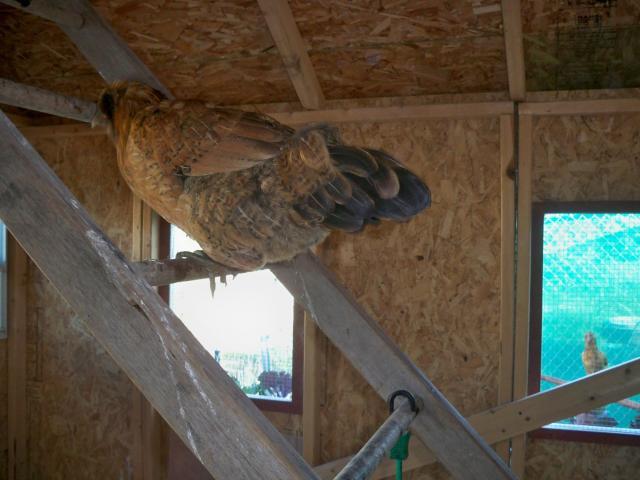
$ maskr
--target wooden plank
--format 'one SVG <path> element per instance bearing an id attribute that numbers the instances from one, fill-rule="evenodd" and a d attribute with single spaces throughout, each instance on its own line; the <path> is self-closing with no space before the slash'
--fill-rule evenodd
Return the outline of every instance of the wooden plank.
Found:
<path id="1" fill-rule="evenodd" d="M 84 26 L 80 29 L 60 25 L 61 29 L 68 35 L 88 61 L 95 68 L 105 81 L 109 83 L 120 80 L 140 81 L 162 92 L 169 98 L 173 98 L 171 94 L 110 27 L 101 17 L 87 0 L 66 0 L 68 9 L 84 17 Z"/>
<path id="2" fill-rule="evenodd" d="M 166 441 L 164 423 L 159 415 L 140 391 L 136 389 L 132 395 L 132 410 L 134 441 L 134 479 L 159 480 L 166 478 Z M 134 196 L 132 214 L 132 246 L 131 259 L 135 261 L 147 260 L 153 256 L 154 235 L 153 211 L 140 199 Z"/>
<path id="3" fill-rule="evenodd" d="M 298 255 L 291 263 L 274 265 L 270 267 L 273 272 L 294 297 L 312 316 L 322 331 L 385 400 L 395 390 L 406 389 L 423 402 L 421 412 L 412 423 L 412 430 L 433 452 L 455 478 L 464 479 L 490 479 L 515 478 L 502 461 L 427 378 L 390 339 L 371 317 L 367 315 L 346 290 L 340 286 L 332 274 L 310 253 Z"/>
<path id="4" fill-rule="evenodd" d="M 8 282 L 8 408 L 8 480 L 27 480 L 27 475 L 27 380 L 27 296 L 28 274 L 28 258 L 26 254 L 12 237 L 8 236 L 7 248 L 8 268 L 7 276 Z"/>
<path id="5" fill-rule="evenodd" d="M 339 108 L 311 111 L 302 111 L 279 113 L 274 112 L 268 113 L 280 122 L 291 125 L 299 125 L 318 122 L 342 123 L 363 122 L 381 122 L 415 120 L 448 118 L 449 119 L 494 116 L 512 113 L 513 107 L 511 102 L 481 102 L 477 103 L 441 104 L 414 105 L 382 107 Z"/>
<path id="6" fill-rule="evenodd" d="M 529 348 L 530 302 L 531 243 L 532 207 L 532 180 L 533 120 L 531 116 L 520 116 L 518 132 L 517 189 L 517 252 L 515 300 L 514 348 L 513 399 L 517 400 L 526 396 L 528 392 Z M 520 477 L 524 476 L 526 443 L 525 435 L 521 435 L 511 440 L 511 466 L 515 473 Z"/>
<path id="7" fill-rule="evenodd" d="M 319 82 L 287 0 L 257 0 L 263 13 L 272 37 L 279 51 L 288 74 L 301 103 L 306 108 L 317 109 L 324 103 L 324 97 Z"/>
<path id="8" fill-rule="evenodd" d="M 623 399 L 615 402 L 628 408 L 636 410 L 640 410 L 640 403 L 629 399 Z M 559 378 L 546 375 L 541 375 L 540 377 L 542 381 L 546 381 L 555 385 L 562 385 L 568 383 L 567 381 Z"/>
<path id="9" fill-rule="evenodd" d="M 640 112 L 640 98 L 620 98 L 616 99 L 575 100 L 547 102 L 527 102 L 520 104 L 519 109 L 521 115 L 589 115 L 606 114 L 635 113 Z"/>
<path id="10" fill-rule="evenodd" d="M 305 312 L 304 317 L 304 362 L 303 385 L 303 407 L 302 420 L 303 442 L 303 456 L 308 463 L 313 466 L 320 462 L 320 409 L 322 401 L 321 374 L 321 364 L 320 357 L 324 343 L 322 334 L 309 314 Z"/>
<path id="11" fill-rule="evenodd" d="M 14 82 L 6 79 L 0 78 L 0 103 L 37 111 L 84 122 L 91 123 L 94 119 L 103 119 L 102 115 L 95 115 L 98 113 L 96 104 L 76 97 L 66 96 L 62 95 L 43 89 Z"/>
<path id="12" fill-rule="evenodd" d="M 500 155 L 501 161 L 500 170 L 501 192 L 501 282 L 500 347 L 498 396 L 498 405 L 513 401 L 513 391 L 512 387 L 513 373 L 514 326 L 515 236 L 515 198 L 513 116 L 505 115 L 500 117 Z M 510 452 L 510 441 L 504 441 L 495 446 L 497 452 L 505 462 L 509 462 Z"/>
<path id="13" fill-rule="evenodd" d="M 515 101 L 524 101 L 526 92 L 526 83 L 524 53 L 522 30 L 521 9 L 521 0 L 501 0 L 506 58 L 510 98 Z"/>
<path id="14" fill-rule="evenodd" d="M 286 479 L 317 478 L 312 470 L 219 366 L 147 283 L 136 275 L 132 267 L 89 217 L 84 209 L 8 119 L 0 112 L 0 216 L 28 254 L 120 366 L 214 477 L 242 479 Z"/>
<path id="15" fill-rule="evenodd" d="M 489 443 L 498 442 L 549 424 L 640 393 L 640 358 L 560 386 L 471 416 L 468 420 Z M 403 471 L 408 471 L 436 462 L 435 456 L 419 442 L 410 442 L 410 455 L 404 465 Z M 316 467 L 317 474 L 323 479 L 332 479 L 351 457 L 346 457 Z M 384 461 L 371 478 L 382 479 L 394 474 L 395 466 L 392 461 Z"/>
<path id="16" fill-rule="evenodd" d="M 77 29 L 82 28 L 84 24 L 84 18 L 78 13 L 58 7 L 49 0 L 29 0 L 28 5 L 24 6 L 17 0 L 0 0 L 1 3 L 17 8 L 31 14 L 33 14 L 67 27 Z"/>

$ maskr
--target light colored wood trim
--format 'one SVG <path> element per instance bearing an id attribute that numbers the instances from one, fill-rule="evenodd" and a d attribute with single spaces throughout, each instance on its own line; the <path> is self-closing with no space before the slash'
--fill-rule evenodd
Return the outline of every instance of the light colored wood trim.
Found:
<path id="1" fill-rule="evenodd" d="M 309 252 L 298 256 L 289 263 L 269 266 L 275 275 L 301 305 L 312 315 L 318 326 L 323 332 L 379 394 L 385 400 L 396 390 L 405 389 L 421 400 L 423 407 L 412 423 L 411 429 L 416 436 L 428 445 L 455 479 L 501 479 L 514 478 L 510 471 L 496 454 L 472 428 L 429 380 L 392 341 L 379 326 L 357 303 L 318 259 Z"/>
<path id="2" fill-rule="evenodd" d="M 134 268 L 92 220 L 79 202 L 55 175 L 29 143 L 4 115 L 0 113 L 0 150 L 2 154 L 0 165 L 0 216 L 31 258 L 117 363 L 215 478 L 246 480 L 257 478 L 298 479 L 317 478 L 313 471 L 216 362 L 211 362 L 209 354 L 146 282 L 136 274 Z"/>
<path id="3" fill-rule="evenodd" d="M 287 0 L 257 0 L 262 11 L 273 39 L 279 51 L 288 74 L 302 105 L 306 108 L 315 109 L 320 108 L 324 101 L 324 96 L 309 56 Z"/>
<path id="4" fill-rule="evenodd" d="M 8 480 L 27 480 L 27 352 L 27 296 L 28 274 L 28 258 L 25 252 L 11 236 L 7 234 L 8 282 L 8 314 L 7 318 L 8 336 L 8 443 L 9 447 L 8 458 Z"/>
<path id="5" fill-rule="evenodd" d="M 534 115 L 538 116 L 553 115 L 589 115 L 604 114 L 633 113 L 640 112 L 640 98 L 618 98 L 616 99 L 573 100 L 546 102 L 526 102 L 520 104 L 519 109 L 521 115 Z"/>
<path id="6" fill-rule="evenodd" d="M 502 11 L 506 58 L 507 66 L 509 89 L 511 99 L 515 101 L 524 101 L 526 92 L 526 83 L 524 53 L 522 30 L 521 9 L 521 4 L 520 0 L 502 0 Z"/>
<path id="7" fill-rule="evenodd" d="M 136 460 L 134 464 L 134 478 L 145 480 L 161 480 L 166 478 L 166 434 L 163 420 L 139 390 L 135 389 L 132 395 L 132 413 L 134 433 L 134 456 Z M 144 203 L 140 198 L 134 196 L 133 201 L 132 224 L 132 252 L 131 259 L 135 261 L 142 261 L 149 260 L 153 255 L 154 246 L 157 242 L 158 232 L 154 232 L 154 223 L 157 229 L 157 223 L 153 220 L 154 214 L 149 206 Z"/>
<path id="8" fill-rule="evenodd" d="M 640 358 L 560 386 L 471 416 L 467 419 L 489 443 L 499 442 L 549 424 L 640 393 Z M 419 442 L 411 441 L 410 446 L 410 453 L 403 470 L 408 471 L 436 462 L 435 456 Z M 351 457 L 345 457 L 314 468 L 321 479 L 332 479 Z M 394 474 L 395 465 L 392 461 L 384 461 L 371 479 L 382 479 Z"/>
<path id="9" fill-rule="evenodd" d="M 515 237 L 515 204 L 513 115 L 502 115 L 500 119 L 500 170 L 501 192 L 501 279 L 500 350 L 499 367 L 498 406 L 513 400 L 513 359 L 514 337 L 514 281 L 515 253 L 514 249 Z M 509 462 L 510 452 L 510 441 L 503 441 L 496 445 L 495 449 L 505 462 Z"/>
<path id="10" fill-rule="evenodd" d="M 57 7 L 48 0 L 31 0 L 28 6 L 24 7 L 19 4 L 17 0 L 0 0 L 1 3 L 17 8 L 25 12 L 36 15 L 61 25 L 76 29 L 82 28 L 84 21 L 83 16 L 75 12 Z"/>
<path id="11" fill-rule="evenodd" d="M 478 103 L 441 104 L 412 105 L 381 107 L 340 108 L 314 111 L 300 111 L 284 113 L 267 113 L 275 118 L 280 122 L 291 125 L 298 125 L 319 122 L 341 123 L 360 122 L 381 122 L 432 119 L 450 119 L 492 116 L 512 113 L 513 108 L 511 102 L 480 102 Z"/>
<path id="12" fill-rule="evenodd" d="M 313 466 L 318 464 L 320 460 L 320 410 L 322 394 L 321 387 L 321 380 L 320 357 L 322 350 L 321 332 L 306 311 L 304 317 L 304 362 L 303 385 L 303 407 L 302 418 L 303 440 L 303 456 L 308 463 Z"/>
<path id="13" fill-rule="evenodd" d="M 62 95 L 43 89 L 26 85 L 2 78 L 0 78 L 0 103 L 37 111 L 88 123 L 92 122 L 95 119 L 102 119 L 101 115 L 96 116 L 97 112 L 96 104 L 76 97 Z"/>
<path id="14" fill-rule="evenodd" d="M 518 136 L 519 142 L 517 198 L 517 254 L 515 300 L 514 360 L 513 389 L 514 400 L 525 397 L 528 392 L 529 348 L 530 304 L 531 239 L 532 211 L 532 163 L 533 141 L 533 118 L 529 116 L 520 116 Z M 526 446 L 526 437 L 522 435 L 512 439 L 511 452 L 511 467 L 521 479 L 524 475 Z"/>

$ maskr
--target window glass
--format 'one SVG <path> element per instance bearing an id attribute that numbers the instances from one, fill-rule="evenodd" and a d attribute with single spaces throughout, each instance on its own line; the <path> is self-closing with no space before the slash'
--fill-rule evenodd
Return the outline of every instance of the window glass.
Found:
<path id="1" fill-rule="evenodd" d="M 170 289 L 170 306 L 205 348 L 235 381 L 248 396 L 259 399 L 286 402 L 292 401 L 294 299 L 269 270 L 239 274 L 234 278 L 228 277 L 226 283 L 216 279 L 215 291 L 212 297 L 209 279 L 173 284 Z M 199 250 L 199 246 L 182 231 L 171 226 L 171 257 L 178 252 Z"/>
<path id="2" fill-rule="evenodd" d="M 540 388 L 546 390 L 564 382 L 577 379 L 587 374 L 640 357 L 640 213 L 576 213 L 544 213 L 543 221 Z M 561 429 L 611 432 L 640 435 L 640 395 L 621 403 L 616 403 L 581 414 L 552 425 Z"/>

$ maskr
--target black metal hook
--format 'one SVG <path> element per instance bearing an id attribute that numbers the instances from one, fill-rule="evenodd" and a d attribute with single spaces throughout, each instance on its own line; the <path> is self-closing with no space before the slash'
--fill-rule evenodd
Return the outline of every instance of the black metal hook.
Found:
<path id="1" fill-rule="evenodd" d="M 389 412 L 393 414 L 395 407 L 395 399 L 400 396 L 406 398 L 409 402 L 410 407 L 412 412 L 418 412 L 418 408 L 417 403 L 415 398 L 409 391 L 400 389 L 396 391 L 391 394 L 388 401 L 389 407 Z"/>

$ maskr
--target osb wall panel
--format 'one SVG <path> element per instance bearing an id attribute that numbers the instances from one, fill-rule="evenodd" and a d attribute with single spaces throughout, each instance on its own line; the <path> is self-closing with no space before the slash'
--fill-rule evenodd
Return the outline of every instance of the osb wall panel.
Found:
<path id="1" fill-rule="evenodd" d="M 636 0 L 523 0 L 522 5 L 527 81 L 527 90 L 538 90 L 635 87 L 640 85 L 640 6 Z"/>
<path id="2" fill-rule="evenodd" d="M 295 0 L 291 6 L 326 97 L 330 99 L 507 90 L 507 81 L 499 1 L 491 0 L 457 0 L 445 3 L 432 0 L 359 0 L 355 2 Z M 94 4 L 116 31 L 175 95 L 182 98 L 200 98 L 224 104 L 240 104 L 295 101 L 297 97 L 256 1 L 152 0 L 141 2 L 126 0 L 93 0 Z M 0 74 L 11 79 L 65 93 L 95 99 L 104 82 L 61 31 L 51 23 L 7 7 L 0 7 Z"/>
<path id="3" fill-rule="evenodd" d="M 500 192 L 499 179 L 499 127 L 497 119 L 403 122 L 399 123 L 346 125 L 341 128 L 346 142 L 383 148 L 403 161 L 428 183 L 433 193 L 433 206 L 407 224 L 383 224 L 358 235 L 332 235 L 322 250 L 322 256 L 363 306 L 420 368 L 424 371 L 463 414 L 471 414 L 495 405 L 497 398 L 499 331 Z M 386 405 L 333 346 L 329 345 L 326 354 L 326 400 L 321 412 L 321 460 L 328 461 L 357 451 L 387 415 Z M 413 475 L 413 479 L 448 478 L 440 467 L 431 466 Z"/>
<path id="4" fill-rule="evenodd" d="M 8 418 L 7 414 L 8 404 L 8 370 L 7 361 L 8 349 L 7 340 L 0 340 L 0 478 L 7 472 L 8 466 Z"/>
<path id="5" fill-rule="evenodd" d="M 82 322 L 37 269 L 31 268 L 28 292 L 27 357 L 28 464 L 29 478 L 36 479 L 108 479 L 130 479 L 132 466 L 131 449 L 132 440 L 130 411 L 132 387 L 129 381 L 87 330 Z M 39 139 L 34 145 L 98 223 L 123 251 L 130 251 L 131 221 L 131 195 L 117 173 L 113 150 L 106 137 L 71 138 L 67 137 L 54 140 Z"/>
<path id="6" fill-rule="evenodd" d="M 640 134 L 640 114 L 635 114 L 575 117 L 540 117 L 534 121 L 533 186 L 534 201 L 640 200 Z M 640 467 L 640 448 L 532 439 L 528 441 L 526 475 L 530 479 L 618 480 L 636 478 Z"/>

